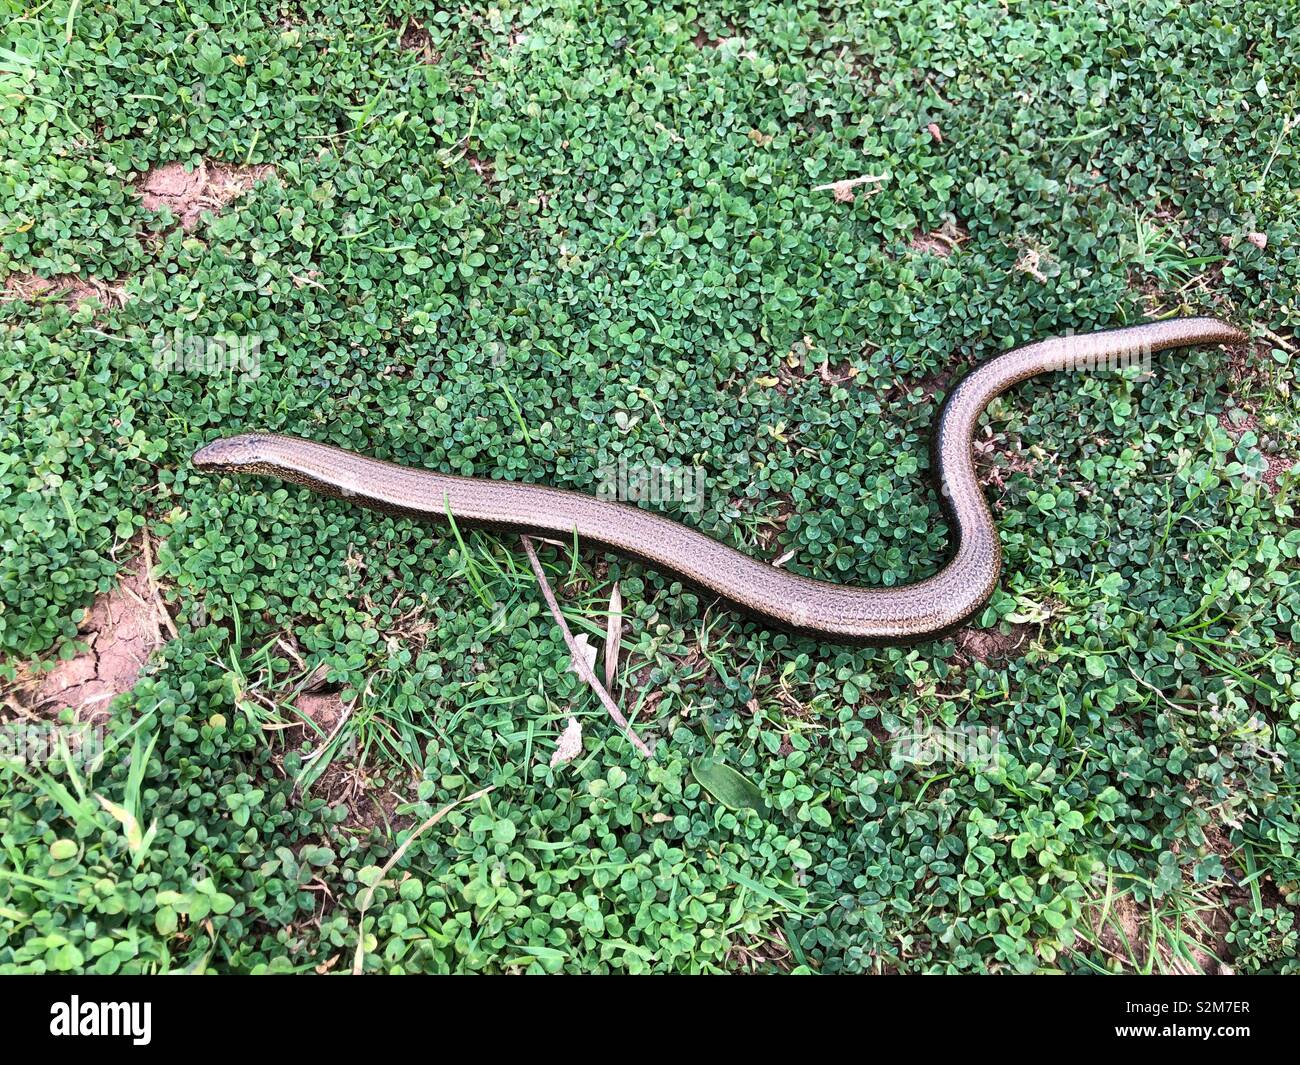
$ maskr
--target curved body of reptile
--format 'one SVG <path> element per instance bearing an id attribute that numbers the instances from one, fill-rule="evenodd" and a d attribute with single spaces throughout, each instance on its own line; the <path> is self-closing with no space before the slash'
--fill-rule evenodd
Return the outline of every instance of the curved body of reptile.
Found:
<path id="1" fill-rule="evenodd" d="M 966 376 L 946 397 L 934 438 L 934 472 L 953 527 L 955 550 L 945 567 L 932 577 L 905 585 L 875 588 L 836 585 L 796 575 L 761 562 L 672 520 L 635 507 L 549 487 L 457 476 L 404 467 L 329 446 L 287 436 L 253 433 L 219 439 L 198 450 L 192 460 L 199 469 L 269 475 L 385 512 L 445 521 L 448 515 L 467 523 L 567 540 L 577 538 L 639 559 L 720 596 L 746 612 L 789 629 L 840 642 L 911 642 L 940 634 L 964 622 L 987 602 L 998 582 L 1002 562 L 998 534 L 977 479 L 971 443 L 978 419 L 992 398 L 1024 379 L 1052 370 L 1116 367 L 1161 350 L 1195 344 L 1240 342 L 1245 334 L 1215 318 L 1177 319 L 1029 343 L 993 358 Z"/>

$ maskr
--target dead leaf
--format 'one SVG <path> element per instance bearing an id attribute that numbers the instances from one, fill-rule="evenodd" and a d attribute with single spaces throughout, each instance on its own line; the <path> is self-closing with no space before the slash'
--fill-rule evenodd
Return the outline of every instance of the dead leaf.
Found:
<path id="1" fill-rule="evenodd" d="M 566 727 L 557 742 L 557 746 L 550 760 L 549 766 L 553 768 L 571 761 L 582 751 L 582 731 L 580 722 L 574 717 L 570 716 Z"/>
<path id="2" fill-rule="evenodd" d="M 832 191 L 836 202 L 853 202 L 854 198 L 853 189 L 864 184 L 875 184 L 887 180 L 887 175 L 862 175 L 855 178 L 843 179 L 836 182 L 815 186 L 812 191 L 816 192 L 825 191 Z M 874 192 L 880 190 L 870 190 Z"/>
<path id="3" fill-rule="evenodd" d="M 1026 249 L 1022 254 L 1015 265 L 1016 269 L 1029 275 L 1042 284 L 1047 281 L 1047 277 L 1039 268 L 1041 261 L 1041 256 L 1039 252 L 1033 249 Z"/>
<path id="4" fill-rule="evenodd" d="M 623 613 L 621 591 L 616 581 L 611 591 L 605 645 L 605 679 L 606 687 L 612 694 L 614 690 L 622 636 Z"/>
<path id="5" fill-rule="evenodd" d="M 575 653 L 581 653 L 587 667 L 585 672 L 592 672 L 597 655 L 597 649 L 591 644 L 587 634 L 579 634 L 575 639 Z M 572 658 L 567 671 L 576 673 L 581 676 L 585 673 Z"/>

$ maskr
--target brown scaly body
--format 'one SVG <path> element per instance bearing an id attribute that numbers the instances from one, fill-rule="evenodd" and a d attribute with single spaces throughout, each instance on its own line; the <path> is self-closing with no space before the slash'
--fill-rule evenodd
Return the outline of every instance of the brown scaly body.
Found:
<path id="1" fill-rule="evenodd" d="M 270 475 L 307 486 L 318 492 L 388 512 L 445 522 L 449 514 L 459 522 L 571 540 L 576 531 L 579 540 L 634 557 L 714 593 L 749 613 L 785 628 L 839 642 L 912 642 L 942 633 L 965 621 L 986 603 L 997 584 L 1002 562 L 998 535 L 976 477 L 972 441 L 978 418 L 993 398 L 1020 381 L 1047 371 L 1115 365 L 1173 347 L 1243 341 L 1243 333 L 1215 318 L 1177 319 L 1030 343 L 997 356 L 965 377 L 946 397 L 934 440 L 935 473 L 953 528 L 955 553 L 940 572 L 922 581 L 888 588 L 841 586 L 796 575 L 751 558 L 675 521 L 628 505 L 543 486 L 461 477 L 404 467 L 326 445 L 282 435 L 246 434 L 219 439 L 198 450 L 193 460 L 198 469 Z"/>

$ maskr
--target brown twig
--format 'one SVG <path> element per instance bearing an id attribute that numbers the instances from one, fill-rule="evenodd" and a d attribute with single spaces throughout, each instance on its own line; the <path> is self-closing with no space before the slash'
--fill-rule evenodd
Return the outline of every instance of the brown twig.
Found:
<path id="1" fill-rule="evenodd" d="M 141 546 L 142 550 L 145 581 L 150 591 L 157 615 L 157 620 L 162 622 L 173 639 L 179 639 L 179 633 L 165 605 L 160 588 L 153 575 L 153 562 L 150 537 L 147 525 L 142 530 Z M 159 645 L 163 642 L 160 638 Z"/>
<path id="2" fill-rule="evenodd" d="M 639 738 L 605 688 L 599 681 L 586 657 L 580 650 L 566 622 L 529 537 L 523 536 L 521 540 L 550 611 L 562 634 L 570 653 L 574 670 L 595 692 L 607 711 L 641 753 L 648 759 L 653 759 L 653 750 Z"/>

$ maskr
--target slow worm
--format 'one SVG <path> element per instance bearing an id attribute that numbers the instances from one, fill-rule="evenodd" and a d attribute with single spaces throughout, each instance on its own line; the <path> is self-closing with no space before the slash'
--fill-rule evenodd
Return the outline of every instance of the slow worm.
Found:
<path id="1" fill-rule="evenodd" d="M 640 560 L 721 597 L 746 612 L 784 628 L 838 642 L 912 642 L 940 634 L 971 618 L 990 598 L 1001 572 L 1001 550 L 997 531 L 977 479 L 972 444 L 979 417 L 993 398 L 1024 379 L 1052 370 L 1092 370 L 1127 365 L 1162 350 L 1190 345 L 1241 342 L 1246 335 L 1214 317 L 1193 317 L 1033 342 L 998 355 L 969 374 L 946 396 L 933 441 L 934 471 L 951 524 L 954 550 L 948 563 L 932 577 L 909 584 L 875 588 L 837 585 L 796 575 L 755 559 L 668 518 L 633 506 L 550 487 L 450 475 L 405 467 L 296 437 L 261 433 L 240 434 L 212 441 L 193 455 L 194 466 L 204 471 L 264 474 L 306 486 L 323 494 L 389 513 L 445 521 L 449 514 L 458 522 L 567 540 L 573 537 Z"/>

